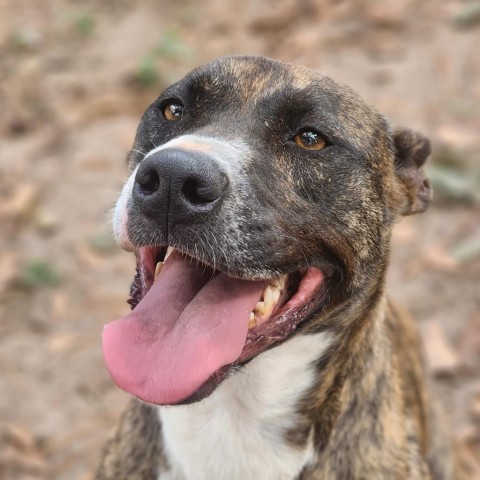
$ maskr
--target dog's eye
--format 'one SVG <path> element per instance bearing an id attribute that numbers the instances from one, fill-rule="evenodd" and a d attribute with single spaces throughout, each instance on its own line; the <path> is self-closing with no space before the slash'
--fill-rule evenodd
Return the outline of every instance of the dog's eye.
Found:
<path id="1" fill-rule="evenodd" d="M 301 147 L 308 150 L 320 150 L 326 147 L 327 143 L 325 139 L 317 132 L 313 130 L 303 130 L 297 134 L 294 138 L 295 143 Z"/>
<path id="2" fill-rule="evenodd" d="M 163 114 L 166 119 L 170 121 L 175 121 L 180 120 L 183 116 L 184 109 L 185 107 L 181 104 L 173 101 L 168 103 L 163 106 Z"/>

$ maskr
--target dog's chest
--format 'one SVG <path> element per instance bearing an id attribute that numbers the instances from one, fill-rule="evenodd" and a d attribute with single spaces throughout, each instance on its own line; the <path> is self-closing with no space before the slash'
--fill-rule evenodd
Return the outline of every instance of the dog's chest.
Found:
<path id="1" fill-rule="evenodd" d="M 285 436 L 288 431 L 294 429 L 298 418 L 298 401 L 312 384 L 315 376 L 314 361 L 320 358 L 330 344 L 331 338 L 327 333 L 294 337 L 284 344 L 261 355 L 223 384 L 208 398 L 196 404 L 178 407 L 160 407 L 159 412 L 162 423 L 165 451 L 171 470 L 160 474 L 159 480 L 224 480 L 243 480 L 247 479 L 278 480 L 294 478 L 313 457 L 313 446 L 310 439 L 304 447 L 293 446 Z"/>

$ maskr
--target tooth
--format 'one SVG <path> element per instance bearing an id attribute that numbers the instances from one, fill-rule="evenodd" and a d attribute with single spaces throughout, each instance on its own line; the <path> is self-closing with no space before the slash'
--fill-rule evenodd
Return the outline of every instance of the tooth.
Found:
<path id="1" fill-rule="evenodd" d="M 248 328 L 250 329 L 255 327 L 257 324 L 256 318 L 254 313 L 252 312 L 250 312 Z"/>
<path id="2" fill-rule="evenodd" d="M 272 289 L 273 301 L 274 306 L 278 301 L 280 297 L 281 293 L 281 290 L 278 288 L 274 288 Z"/>
<path id="3" fill-rule="evenodd" d="M 261 301 L 258 301 L 253 311 L 254 313 L 259 315 L 260 316 L 264 314 L 265 312 L 265 303 Z"/>
<path id="4" fill-rule="evenodd" d="M 273 278 L 272 285 L 280 289 L 283 289 L 285 286 L 287 275 L 285 274 L 281 276 L 274 279 Z"/>
<path id="5" fill-rule="evenodd" d="M 172 252 L 173 252 L 174 248 L 170 246 L 167 249 L 167 251 L 165 255 L 164 262 L 165 262 Z"/>
<path id="6" fill-rule="evenodd" d="M 274 301 L 273 296 L 272 287 L 268 286 L 267 286 L 264 291 L 264 298 L 265 310 L 270 311 Z"/>
<path id="7" fill-rule="evenodd" d="M 160 262 L 160 261 L 156 264 L 154 278 L 156 279 L 158 276 L 163 266 L 163 262 Z"/>

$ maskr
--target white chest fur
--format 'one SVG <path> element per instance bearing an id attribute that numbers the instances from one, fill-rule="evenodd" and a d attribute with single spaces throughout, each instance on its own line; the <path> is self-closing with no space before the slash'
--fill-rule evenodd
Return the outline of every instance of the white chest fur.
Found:
<path id="1" fill-rule="evenodd" d="M 158 407 L 163 427 L 164 443 L 168 460 L 172 468 L 168 473 L 160 475 L 159 480 L 289 480 L 295 477 L 314 456 L 311 442 L 303 449 L 295 448 L 285 440 L 285 432 L 296 425 L 295 411 L 298 401 L 311 385 L 314 377 L 313 362 L 321 357 L 331 343 L 332 337 L 327 332 L 313 335 L 294 337 L 278 347 L 268 351 L 252 361 L 242 370 L 226 381 L 208 398 L 196 404 L 174 407 Z"/>

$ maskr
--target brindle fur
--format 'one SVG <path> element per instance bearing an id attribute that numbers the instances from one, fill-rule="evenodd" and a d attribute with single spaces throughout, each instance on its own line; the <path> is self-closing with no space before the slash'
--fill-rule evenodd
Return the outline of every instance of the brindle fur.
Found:
<path id="1" fill-rule="evenodd" d="M 423 136 L 407 129 L 391 130 L 386 120 L 348 88 L 305 68 L 254 57 L 222 58 L 191 73 L 159 98 L 182 96 L 195 99 L 193 118 L 181 125 L 164 125 L 159 118 L 157 101 L 144 115 L 128 162 L 131 170 L 141 161 L 141 153 L 187 132 L 248 142 L 254 152 L 245 170 L 251 181 L 250 202 L 243 199 L 230 207 L 240 220 L 240 237 L 220 223 L 210 222 L 207 229 L 197 228 L 206 245 L 216 245 L 208 232 L 214 230 L 224 256 L 217 257 L 217 268 L 226 269 L 243 278 L 267 278 L 308 265 L 331 266 L 335 272 L 328 285 L 326 306 L 301 325 L 296 334 L 305 335 L 322 331 L 334 332 L 336 341 L 317 364 L 315 382 L 298 405 L 299 423 L 286 434 L 291 446 L 302 447 L 312 435 L 316 459 L 302 470 L 298 480 L 427 479 L 438 480 L 463 478 L 455 462 L 448 434 L 444 431 L 428 389 L 416 327 L 409 315 L 391 302 L 385 294 L 385 275 L 388 264 L 391 230 L 399 216 L 425 211 L 431 198 L 430 186 L 421 168 L 430 153 L 430 144 Z M 162 452 L 162 438 L 159 417 L 150 407 L 133 400 L 115 435 L 105 449 L 96 480 L 154 479 L 169 466 Z M 286 147 L 285 136 L 303 124 L 321 129 L 334 147 L 317 153 Z M 128 231 L 143 242 L 158 238 L 158 226 L 140 223 L 133 210 Z M 188 252 L 188 232 L 177 231 L 175 239 Z M 206 259 L 210 252 L 194 252 Z M 275 219 L 266 214 L 275 209 Z"/>
<path id="2" fill-rule="evenodd" d="M 133 398 L 122 416 L 117 429 L 108 440 L 103 449 L 102 460 L 96 478 L 98 480 L 116 479 L 143 480 L 157 480 L 159 468 L 168 468 L 168 463 L 163 455 L 161 441 L 161 426 L 154 408 Z"/>

